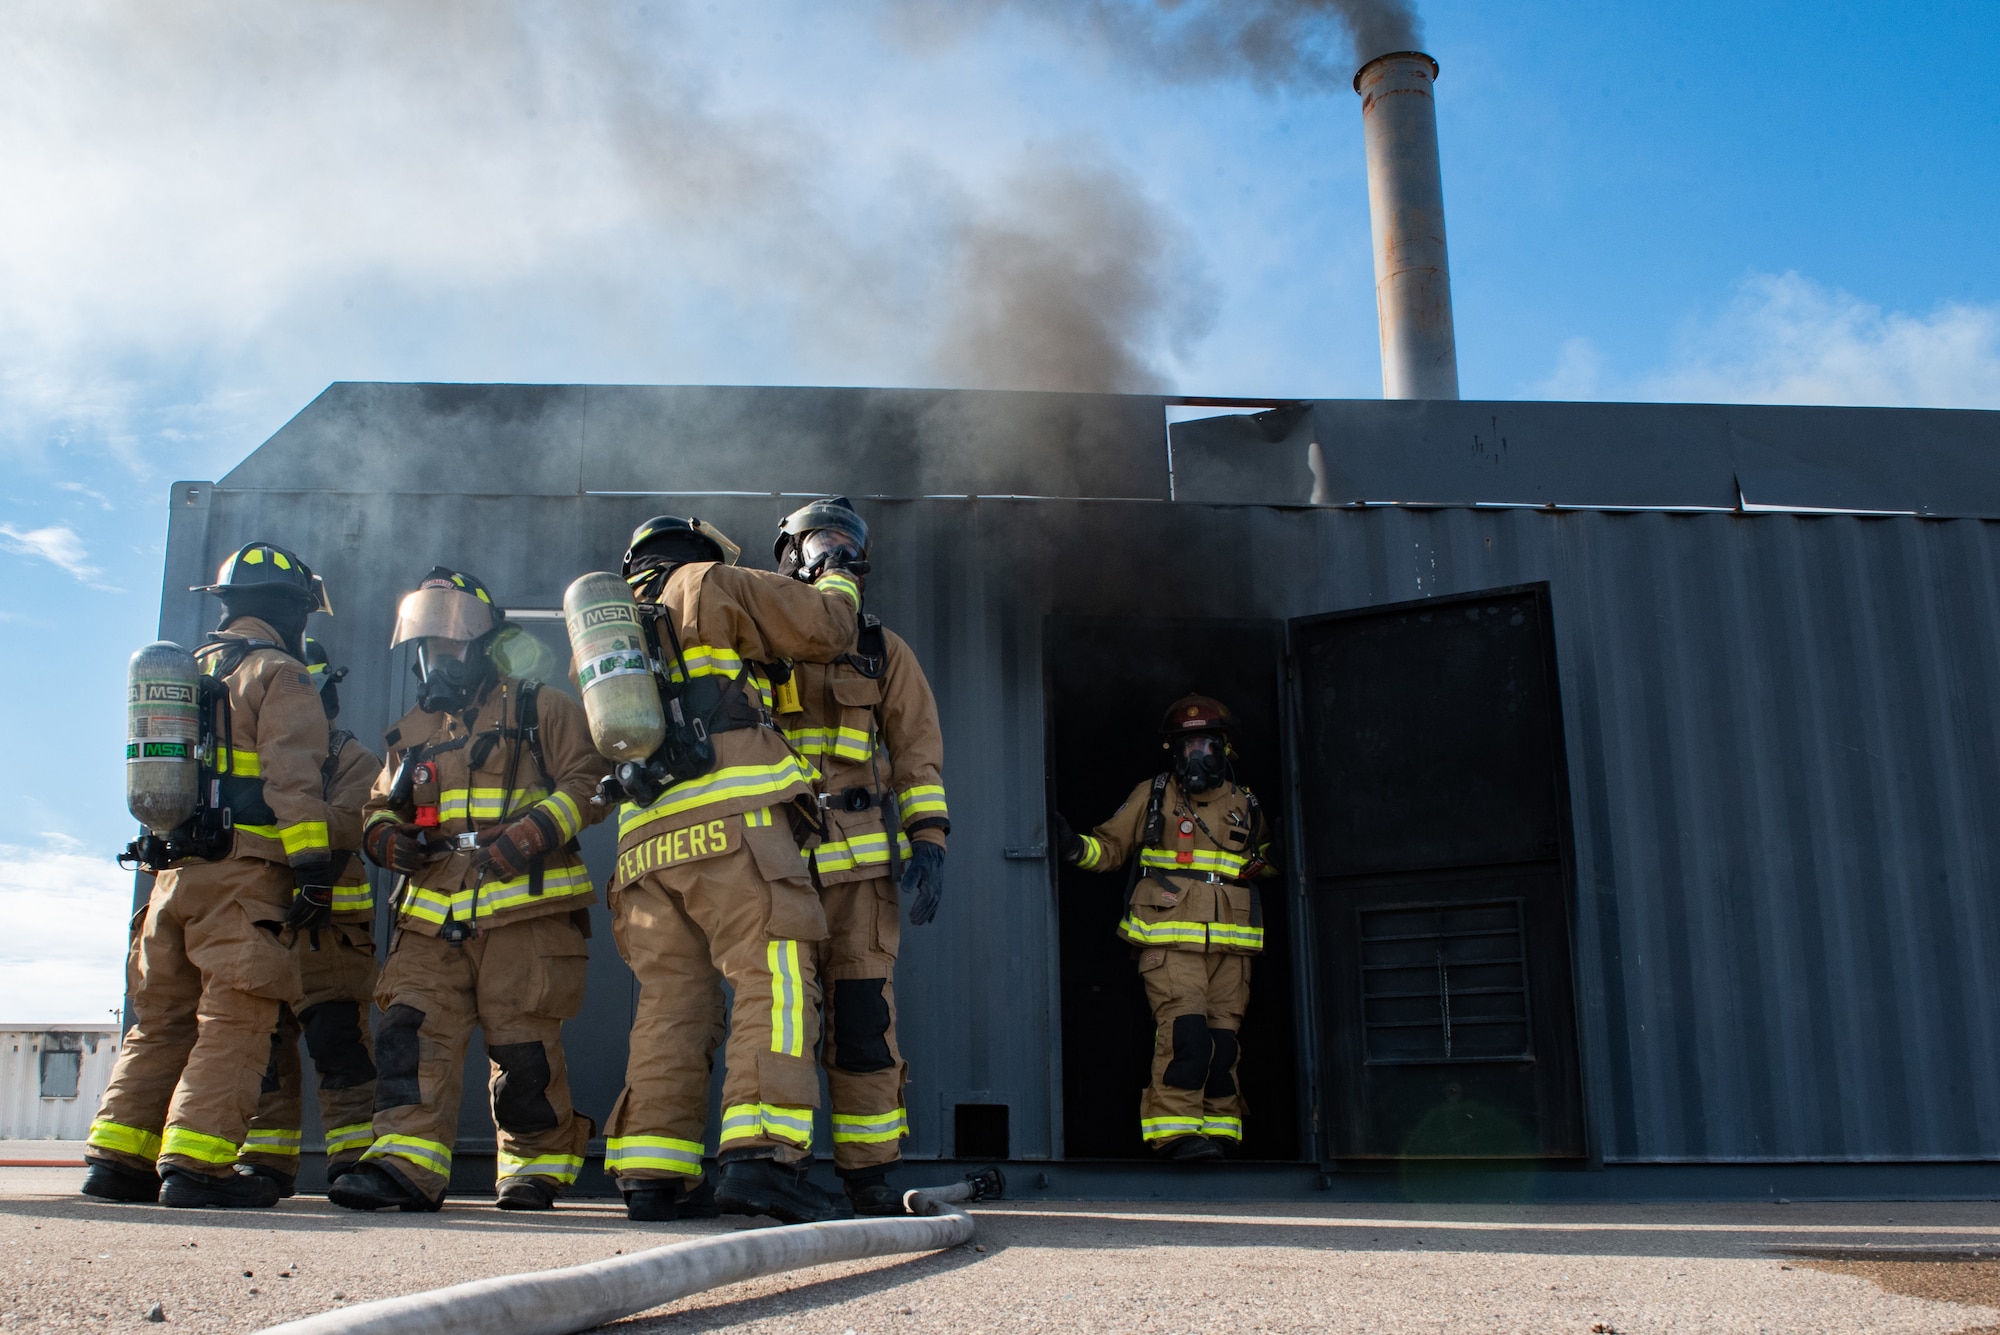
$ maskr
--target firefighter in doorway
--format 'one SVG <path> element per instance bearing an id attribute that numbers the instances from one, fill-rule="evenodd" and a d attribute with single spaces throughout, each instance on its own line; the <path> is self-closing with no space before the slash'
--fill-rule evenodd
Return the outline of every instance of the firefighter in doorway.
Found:
<path id="1" fill-rule="evenodd" d="M 246 545 L 225 561 L 214 584 L 200 588 L 222 600 L 222 623 L 194 655 L 202 673 L 225 686 L 216 750 L 203 772 L 230 819 L 221 842 L 162 868 L 135 923 L 127 970 L 134 1020 L 87 1138 L 84 1194 L 104 1199 L 180 1206 L 267 1207 L 280 1199 L 280 1184 L 237 1167 L 282 1006 L 300 1003 L 298 971 L 284 931 L 319 924 L 332 901 L 329 816 L 320 769 L 328 749 L 328 723 L 304 662 L 303 634 L 311 612 L 330 613 L 322 581 L 291 551 L 260 540 Z"/>
<path id="2" fill-rule="evenodd" d="M 592 745 L 581 706 L 568 694 L 503 670 L 516 629 L 474 577 L 438 566 L 401 602 L 391 645 L 414 644 L 419 703 L 385 735 L 388 755 L 367 802 L 362 846 L 373 863 L 399 875 L 394 936 L 375 996 L 382 1013 L 375 1039 L 377 1078 L 372 1142 L 357 1165 L 329 1187 L 329 1199 L 350 1209 L 437 1210 L 449 1183 L 466 1049 L 475 1026 L 484 1032 L 498 1145 L 497 1205 L 506 1210 L 546 1210 L 576 1177 L 595 1125 L 572 1106 L 561 1038 L 562 1022 L 578 1014 L 584 993 L 593 884 L 575 842 L 579 831 L 604 813 L 590 801 L 609 767 Z"/>
<path id="3" fill-rule="evenodd" d="M 1264 934 L 1257 880 L 1271 874 L 1268 825 L 1256 796 L 1232 779 L 1230 737 L 1235 720 L 1226 706 L 1207 696 L 1189 695 L 1171 705 L 1162 722 L 1163 748 L 1170 754 L 1171 770 L 1139 784 L 1116 813 L 1088 835 L 1075 834 L 1059 813 L 1055 818 L 1058 851 L 1063 860 L 1093 872 L 1127 867 L 1127 908 L 1117 932 L 1133 946 L 1157 1025 L 1151 1079 L 1140 1101 L 1141 1132 L 1145 1143 L 1170 1161 L 1213 1160 L 1241 1144 L 1244 1107 L 1238 1083 L 1239 1035 L 1249 996 L 1252 957 L 1262 950 Z"/>
<path id="4" fill-rule="evenodd" d="M 899 947 L 898 884 L 911 895 L 911 924 L 925 926 L 938 910 L 949 821 L 942 779 L 942 738 L 935 699 L 921 666 L 906 642 L 864 612 L 860 618 L 855 651 L 823 663 L 798 662 L 776 690 L 778 724 L 796 750 L 819 769 L 818 799 L 831 830 L 810 855 L 830 931 L 818 954 L 824 990 L 822 1064 L 828 1080 L 836 1171 L 857 1214 L 903 1214 L 901 1196 L 887 1181 L 909 1129 L 902 1096 L 907 1072 L 896 1038 L 893 975 Z M 838 549 L 857 568 L 866 560 L 868 527 L 843 496 L 810 502 L 783 521 L 774 551 L 781 573 L 800 577 L 827 553 Z"/>
<path id="5" fill-rule="evenodd" d="M 618 767 L 623 796 L 611 905 L 618 947 L 640 984 L 625 1084 L 607 1127 L 606 1172 L 617 1180 L 632 1220 L 658 1220 L 723 1211 L 808 1223 L 852 1214 L 846 1203 L 808 1180 L 814 1112 L 819 1102 L 817 953 L 828 923 L 800 850 L 819 841 L 827 827 L 813 792 L 814 769 L 788 745 L 776 724 L 771 664 L 782 659 L 829 660 L 854 648 L 860 590 L 838 553 L 818 562 L 804 582 L 737 566 L 736 545 L 701 520 L 660 515 L 634 531 L 621 568 L 678 722 L 653 759 Z M 723 1032 L 721 982 L 733 988 L 719 1141 L 721 1170 L 712 1203 L 701 1190 L 711 1062 Z M 706 759 L 665 767 L 669 750 L 694 755 L 689 737 L 713 739 Z"/>
<path id="6" fill-rule="evenodd" d="M 376 1078 L 367 1020 L 377 974 L 373 932 L 374 900 L 367 866 L 360 853 L 363 808 L 382 761 L 348 731 L 333 729 L 321 771 L 333 863 L 332 896 L 326 923 L 295 933 L 292 949 L 299 968 L 303 1001 L 297 1012 L 282 1007 L 257 1112 L 238 1163 L 278 1183 L 283 1196 L 293 1195 L 302 1138 L 302 1076 L 298 1045 L 302 1035 L 316 1070 L 329 1184 L 355 1165 L 370 1143 Z M 349 669 L 331 667 L 323 645 L 307 637 L 304 659 L 331 728 L 340 709 L 339 684 Z"/>

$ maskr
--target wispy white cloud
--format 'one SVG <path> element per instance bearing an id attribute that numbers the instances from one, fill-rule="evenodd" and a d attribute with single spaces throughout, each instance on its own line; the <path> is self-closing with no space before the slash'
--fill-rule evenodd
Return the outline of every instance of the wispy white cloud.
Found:
<path id="1" fill-rule="evenodd" d="M 1853 295 L 1792 273 L 1751 275 L 1719 314 L 1692 320 L 1683 328 L 1667 366 L 1625 377 L 1611 371 L 1601 350 L 1587 338 L 1564 342 L 1551 375 L 1530 390 L 1536 397 L 1652 401 L 1774 403 L 1927 407 L 2000 408 L 2000 306 L 1947 302 L 1926 315 L 1887 310 Z"/>
<path id="2" fill-rule="evenodd" d="M 89 563 L 87 550 L 81 537 L 67 525 L 53 525 L 25 531 L 10 524 L 0 524 L 0 547 L 16 554 L 48 561 L 85 583 L 98 587 L 97 580 L 102 571 Z"/>
<path id="3" fill-rule="evenodd" d="M 97 502 L 102 509 L 109 510 L 114 508 L 109 498 L 100 492 L 73 481 L 59 481 L 53 484 L 57 489 L 77 494 Z"/>
<path id="4" fill-rule="evenodd" d="M 41 846 L 0 845 L 0 1022 L 38 1024 L 101 1022 L 120 1005 L 134 877 L 109 858 L 87 854 L 76 840 L 46 835 Z"/>

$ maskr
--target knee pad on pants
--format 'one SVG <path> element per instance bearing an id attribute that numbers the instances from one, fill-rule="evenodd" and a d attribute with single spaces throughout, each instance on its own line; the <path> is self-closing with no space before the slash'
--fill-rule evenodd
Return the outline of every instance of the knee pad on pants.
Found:
<path id="1" fill-rule="evenodd" d="M 298 1016 L 322 1089 L 353 1089 L 375 1079 L 376 1071 L 362 1038 L 361 1004 L 353 1000 L 334 1000 L 308 1007 Z"/>
<path id="2" fill-rule="evenodd" d="M 1238 1092 L 1233 1072 L 1238 1053 L 1238 1035 L 1234 1030 L 1209 1029 L 1213 1044 L 1213 1051 L 1204 1092 L 1207 1097 L 1218 1098 L 1233 1096 Z"/>
<path id="3" fill-rule="evenodd" d="M 414 1007 L 398 1004 L 386 1009 L 376 1034 L 378 1078 L 374 1108 L 378 1111 L 419 1104 L 421 1100 L 419 1077 L 419 1035 L 426 1013 Z"/>
<path id="4" fill-rule="evenodd" d="M 513 1134 L 527 1134 L 554 1129 L 560 1122 L 546 1094 L 553 1075 L 544 1046 L 539 1040 L 521 1043 L 488 1046 L 488 1055 L 501 1069 L 492 1089 L 492 1109 L 495 1122 L 502 1129 Z"/>
<path id="5" fill-rule="evenodd" d="M 1167 1065 L 1163 1077 L 1163 1084 L 1177 1089 L 1202 1089 L 1208 1079 L 1213 1045 L 1205 1016 L 1193 1014 L 1176 1017 L 1172 1023 L 1172 1058 Z"/>
<path id="6" fill-rule="evenodd" d="M 895 1064 L 887 1039 L 890 1022 L 890 1008 L 884 993 L 885 979 L 842 979 L 833 981 L 835 1066 L 846 1073 L 869 1073 L 889 1069 Z"/>
<path id="7" fill-rule="evenodd" d="M 281 1082 L 279 1073 L 280 1057 L 284 1042 L 285 1020 L 289 1013 L 289 1006 L 281 1002 L 279 1026 L 271 1036 L 269 1061 L 260 1082 L 260 1094 L 271 1094 L 280 1090 Z"/>

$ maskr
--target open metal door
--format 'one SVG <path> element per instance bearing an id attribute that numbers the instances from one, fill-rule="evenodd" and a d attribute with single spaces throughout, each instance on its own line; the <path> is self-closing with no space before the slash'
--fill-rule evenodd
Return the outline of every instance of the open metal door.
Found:
<path id="1" fill-rule="evenodd" d="M 1547 585 L 1533 585 L 1299 619 L 1289 625 L 1297 710 L 1301 834 L 1316 940 L 1326 1158 L 1568 1158 L 1585 1156 L 1570 947 L 1571 866 L 1567 788 Z"/>

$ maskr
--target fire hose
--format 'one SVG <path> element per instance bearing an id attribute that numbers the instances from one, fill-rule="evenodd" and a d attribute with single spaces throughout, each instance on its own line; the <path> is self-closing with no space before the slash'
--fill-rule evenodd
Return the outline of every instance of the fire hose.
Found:
<path id="1" fill-rule="evenodd" d="M 775 1273 L 831 1263 L 950 1248 L 972 1240 L 975 1222 L 958 1203 L 1000 1196 L 1005 1182 L 997 1169 L 988 1169 L 959 1183 L 905 1192 L 906 1217 L 871 1218 L 751 1229 L 674 1243 L 637 1253 L 571 1267 L 497 1277 L 342 1308 L 263 1329 L 258 1335 L 570 1335 L 706 1290 Z"/>

